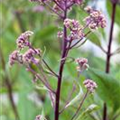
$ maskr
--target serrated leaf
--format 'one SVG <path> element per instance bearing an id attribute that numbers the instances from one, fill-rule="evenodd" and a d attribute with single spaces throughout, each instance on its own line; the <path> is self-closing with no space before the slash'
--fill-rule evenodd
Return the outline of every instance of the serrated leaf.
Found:
<path id="1" fill-rule="evenodd" d="M 88 72 L 91 78 L 92 79 L 97 83 L 98 87 L 96 91 L 97 91 L 97 93 L 102 100 L 108 104 L 106 105 L 109 105 L 115 112 L 120 106 L 120 99 L 119 101 L 120 97 L 120 84 L 112 75 L 108 74 L 105 73 L 96 69 L 89 69 L 89 72 Z"/>

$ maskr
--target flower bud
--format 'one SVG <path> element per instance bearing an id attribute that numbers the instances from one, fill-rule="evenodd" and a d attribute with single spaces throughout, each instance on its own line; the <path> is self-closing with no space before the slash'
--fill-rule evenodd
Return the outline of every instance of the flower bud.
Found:
<path id="1" fill-rule="evenodd" d="M 42 116 L 41 115 L 37 115 L 39 116 L 36 116 L 35 120 L 42 120 Z"/>
<path id="2" fill-rule="evenodd" d="M 89 67 L 88 62 L 89 61 L 85 58 L 78 58 L 75 60 L 78 65 L 77 67 L 77 71 L 81 72 L 85 70 Z"/>
<path id="3" fill-rule="evenodd" d="M 62 38 L 63 36 L 63 31 L 59 31 L 57 35 L 58 38 Z"/>

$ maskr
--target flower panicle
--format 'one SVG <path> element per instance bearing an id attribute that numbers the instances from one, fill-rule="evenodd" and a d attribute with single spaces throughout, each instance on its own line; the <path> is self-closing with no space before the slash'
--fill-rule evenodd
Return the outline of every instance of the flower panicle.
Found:
<path id="1" fill-rule="evenodd" d="M 22 59 L 22 55 L 20 54 L 18 50 L 16 50 L 12 52 L 9 56 L 9 63 L 11 67 L 15 62 L 18 62 L 22 64 L 23 63 Z"/>
<path id="2" fill-rule="evenodd" d="M 39 59 L 38 59 L 33 56 L 37 55 L 40 55 L 40 51 L 41 50 L 37 49 L 32 50 L 34 49 L 28 49 L 23 55 L 23 62 L 26 63 L 31 63 L 38 64 L 39 63 Z"/>
<path id="3" fill-rule="evenodd" d="M 91 93 L 93 93 L 98 86 L 97 86 L 96 82 L 92 81 L 94 80 L 86 79 L 83 83 L 85 87 L 86 89 L 87 87 L 87 90 Z"/>
<path id="4" fill-rule="evenodd" d="M 43 4 L 48 2 L 49 3 L 54 3 L 53 8 L 55 10 L 60 11 L 66 9 L 64 8 L 69 8 L 69 10 L 71 6 L 72 8 L 72 5 L 76 4 L 77 5 L 81 5 L 83 2 L 83 0 L 68 0 L 70 1 L 62 0 L 28 0 L 31 2 L 38 2 Z M 66 4 L 65 5 L 65 3 L 66 3 Z"/>
<path id="5" fill-rule="evenodd" d="M 101 11 L 95 10 L 91 7 L 89 6 L 88 5 L 85 9 L 85 11 L 90 15 L 88 16 L 84 19 L 84 20 L 87 26 L 92 30 L 94 30 L 100 27 L 103 28 L 107 27 L 106 26 L 106 22 L 107 24 L 105 17 L 102 13 Z"/>
<path id="6" fill-rule="evenodd" d="M 36 120 L 48 120 L 44 117 L 43 116 L 43 115 L 37 115 L 35 119 Z"/>
<path id="7" fill-rule="evenodd" d="M 33 33 L 32 31 L 27 31 L 23 33 L 18 37 L 18 38 L 16 42 L 17 44 L 17 46 L 20 50 L 27 46 L 29 47 L 30 45 L 29 39 L 31 35 L 32 37 Z"/>
<path id="8" fill-rule="evenodd" d="M 80 39 L 84 37 L 83 28 L 82 24 L 81 26 L 79 22 L 79 21 L 74 19 L 70 19 L 66 18 L 64 21 L 64 25 L 65 25 L 68 30 L 69 28 L 70 33 L 67 39 L 69 40 L 73 40 Z"/>
<path id="9" fill-rule="evenodd" d="M 40 49 L 36 49 L 31 47 L 31 42 L 29 41 L 29 37 L 34 34 L 33 33 L 32 31 L 27 31 L 23 33 L 18 37 L 18 38 L 16 43 L 18 48 L 18 50 L 14 50 L 10 55 L 9 58 L 9 62 L 10 66 L 14 65 L 16 62 L 22 64 L 31 64 L 29 63 L 38 64 L 39 62 L 39 58 L 38 60 L 36 56 L 40 56 L 40 55 L 42 51 Z M 25 47 L 29 48 L 23 53 L 20 51 L 25 48 Z"/>

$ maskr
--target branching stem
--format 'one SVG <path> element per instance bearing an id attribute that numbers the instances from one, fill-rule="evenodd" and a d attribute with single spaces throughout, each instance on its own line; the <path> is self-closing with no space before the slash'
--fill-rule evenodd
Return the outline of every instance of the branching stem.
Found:
<path id="1" fill-rule="evenodd" d="M 56 99 L 55 102 L 56 100 L 55 107 L 55 120 L 59 120 L 59 110 L 60 98 L 61 86 L 62 80 L 63 70 L 66 59 L 65 59 L 61 61 L 60 62 L 59 73 L 57 87 L 56 95 Z M 64 24 L 64 31 L 63 29 L 64 37 L 62 43 L 62 52 L 61 59 L 65 58 L 67 56 L 66 53 L 67 40 L 66 42 L 67 34 L 67 29 Z M 64 10 L 64 19 L 68 18 L 67 17 L 67 8 Z M 66 5 L 64 6 L 68 7 Z M 66 2 L 64 3 L 66 4 Z"/>
<path id="2" fill-rule="evenodd" d="M 109 40 L 107 53 L 106 64 L 106 68 L 105 72 L 108 73 L 110 72 L 110 65 L 111 53 L 111 49 L 113 37 L 113 32 L 115 19 L 116 9 L 116 3 L 113 2 L 112 5 L 112 13 L 111 20 L 112 18 L 111 22 L 111 26 L 109 36 Z M 103 109 L 103 120 L 107 120 L 107 106 L 105 101 Z"/>
<path id="3" fill-rule="evenodd" d="M 109 73 L 110 71 L 110 63 L 111 53 L 111 49 L 113 37 L 113 31 L 115 18 L 116 8 L 116 4 L 113 4 L 112 7 L 112 15 L 111 20 L 112 18 L 111 24 L 110 33 L 109 34 L 109 38 L 108 49 L 107 53 L 106 66 L 106 73 Z"/>
<path id="4" fill-rule="evenodd" d="M 32 69 L 30 67 L 26 67 L 29 71 L 39 79 L 40 79 L 42 83 L 46 86 L 46 88 L 52 92 L 52 93 L 57 94 L 55 92 L 51 87 L 47 81 L 44 80 L 46 79 L 44 79 Z"/>

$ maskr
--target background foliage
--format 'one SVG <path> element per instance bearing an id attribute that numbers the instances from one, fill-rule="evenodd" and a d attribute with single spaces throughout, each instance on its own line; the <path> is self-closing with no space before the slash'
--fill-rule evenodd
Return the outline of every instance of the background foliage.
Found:
<path id="1" fill-rule="evenodd" d="M 44 114 L 48 120 L 53 120 L 53 112 L 49 98 L 49 97 L 46 91 L 37 89 L 35 84 L 32 83 L 32 76 L 26 72 L 25 68 L 21 67 L 20 65 L 16 65 L 12 68 L 9 68 L 8 63 L 9 54 L 15 49 L 15 45 L 17 37 L 24 31 L 29 30 L 33 31 L 34 35 L 32 39 L 32 44 L 36 47 L 40 48 L 44 51 L 46 51 L 44 57 L 51 67 L 56 71 L 58 71 L 58 67 L 60 56 L 60 45 L 61 41 L 57 39 L 56 35 L 59 28 L 57 26 L 61 27 L 62 25 L 56 16 L 46 10 L 43 6 L 39 6 L 35 3 L 31 3 L 28 1 L 23 0 L 19 0 L 15 1 L 11 0 L 2 1 L 0 0 L 0 28 L 2 28 L 0 31 L 0 77 L 0 99 L 1 104 L 0 115 L 0 119 L 5 120 L 15 120 L 14 111 L 12 107 L 11 102 L 10 95 L 12 94 L 16 105 L 20 120 L 34 120 L 35 116 L 42 113 L 44 110 Z M 104 53 L 99 52 L 104 40 L 107 46 L 109 31 L 109 19 L 108 21 L 108 27 L 105 31 L 98 30 L 98 33 L 91 34 L 89 39 L 80 49 L 73 49 L 69 55 L 75 58 L 80 57 L 86 57 L 89 61 L 90 69 L 78 78 L 77 77 L 76 67 L 75 63 L 69 62 L 65 65 L 64 76 L 64 80 L 62 84 L 62 92 L 61 96 L 62 100 L 61 105 L 64 105 L 63 101 L 64 102 L 69 93 L 72 88 L 73 84 L 77 78 L 79 83 L 81 83 L 86 78 L 90 78 L 96 81 L 98 85 L 98 89 L 94 96 L 91 95 L 86 101 L 80 114 L 90 105 L 94 103 L 94 104 L 98 105 L 98 109 L 92 112 L 88 112 L 84 113 L 84 117 L 81 116 L 80 120 L 90 120 L 94 119 L 99 120 L 101 119 L 102 113 L 103 101 L 107 102 L 110 120 L 112 120 L 115 116 L 120 114 L 120 59 L 116 60 L 112 58 L 111 65 L 111 74 L 107 75 L 104 73 L 105 69 L 105 60 Z M 114 38 L 115 42 L 115 45 L 120 46 L 120 29 L 120 22 L 119 18 L 120 10 L 120 6 L 117 6 L 116 18 L 117 34 Z M 86 15 L 82 8 L 73 8 L 73 10 L 69 17 L 74 18 L 78 18 L 82 23 L 82 20 Z M 70 116 L 74 113 L 75 109 L 78 105 L 79 101 L 77 101 L 76 104 L 70 106 L 61 116 L 61 120 L 68 120 Z M 109 0 L 107 0 L 106 5 L 105 12 L 106 10 L 110 20 L 111 11 L 111 4 Z M 91 1 L 86 0 L 85 4 L 90 4 L 94 7 L 97 5 L 96 1 L 89 0 Z M 49 78 L 50 83 L 55 87 L 56 81 L 54 78 L 50 77 Z M 74 97 L 80 91 L 78 86 L 73 96 Z M 93 44 L 97 46 L 95 51 L 89 46 Z M 120 54 L 118 54 L 116 58 L 120 58 Z M 90 40 L 92 44 L 86 44 L 89 43 Z M 120 120 L 119 116 L 116 120 Z M 37 11 L 39 7 L 40 11 Z"/>

